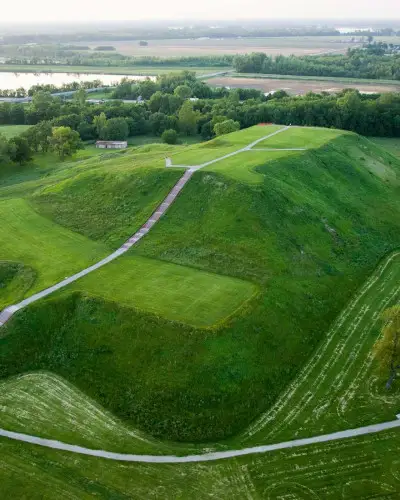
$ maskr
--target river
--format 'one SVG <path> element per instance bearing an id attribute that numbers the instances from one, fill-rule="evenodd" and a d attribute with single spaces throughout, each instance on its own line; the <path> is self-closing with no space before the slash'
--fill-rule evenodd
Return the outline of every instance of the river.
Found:
<path id="1" fill-rule="evenodd" d="M 126 77 L 130 79 L 141 80 L 148 78 L 154 79 L 154 77 L 150 77 L 134 75 L 119 75 L 84 73 L 47 73 L 43 72 L 37 73 L 28 73 L 0 72 L 0 90 L 14 90 L 20 88 L 28 89 L 33 86 L 39 84 L 52 84 L 58 87 L 64 84 L 76 81 L 90 81 L 99 80 L 105 85 L 109 85 L 117 83 Z"/>

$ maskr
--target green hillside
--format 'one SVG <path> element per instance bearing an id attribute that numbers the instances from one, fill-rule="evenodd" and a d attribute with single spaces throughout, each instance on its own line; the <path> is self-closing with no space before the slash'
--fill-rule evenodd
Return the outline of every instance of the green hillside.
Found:
<path id="1" fill-rule="evenodd" d="M 18 313 L 3 331 L 0 343 L 0 377 L 41 370 L 56 373 L 126 423 L 157 437 L 188 442 L 217 441 L 237 434 L 274 403 L 323 339 L 335 318 L 385 255 L 400 246 L 398 223 L 400 216 L 400 162 L 369 141 L 350 133 L 320 129 L 292 128 L 265 141 L 261 147 L 307 147 L 307 151 L 250 151 L 225 159 L 195 173 L 167 214 L 129 254 L 45 301 L 39 302 Z M 150 214 L 183 172 L 163 168 L 164 156 L 172 156 L 175 164 L 199 164 L 240 148 L 276 129 L 258 126 L 200 145 L 187 147 L 149 146 L 107 159 L 96 158 L 55 170 L 49 175 L 4 187 L 8 206 L 29 207 L 50 234 L 55 258 L 69 265 L 61 252 L 68 233 L 71 243 L 70 261 L 80 265 L 125 240 Z M 22 263 L 37 272 L 37 280 L 46 280 L 50 270 L 42 269 L 34 241 L 41 235 L 27 235 L 25 251 L 19 235 L 1 259 Z M 14 199 L 12 195 L 23 193 L 24 201 Z"/>

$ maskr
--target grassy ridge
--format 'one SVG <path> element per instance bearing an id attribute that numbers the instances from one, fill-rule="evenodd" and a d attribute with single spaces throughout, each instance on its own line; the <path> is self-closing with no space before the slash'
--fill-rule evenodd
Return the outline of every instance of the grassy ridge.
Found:
<path id="1" fill-rule="evenodd" d="M 167 213 L 132 253 L 239 278 L 255 283 L 262 291 L 236 317 L 212 331 L 191 327 L 105 302 L 80 296 L 58 298 L 23 311 L 7 327 L 8 336 L 2 340 L 1 376 L 5 377 L 29 370 L 51 370 L 66 378 L 120 417 L 155 435 L 177 440 L 200 441 L 220 439 L 239 432 L 258 414 L 270 406 L 308 358 L 336 316 L 383 255 L 400 244 L 398 230 L 400 207 L 396 179 L 400 166 L 392 157 L 370 143 L 351 134 L 338 137 L 318 149 L 284 156 L 273 161 L 263 159 L 256 165 L 258 184 L 233 179 L 228 167 L 197 172 Z M 378 160 L 392 174 L 383 180 L 378 171 Z M 242 132 L 241 140 L 247 140 L 259 127 Z M 108 215 L 118 231 L 118 212 Z M 250 174 L 243 156 L 243 170 Z M 319 130 L 308 130 L 309 134 L 318 134 Z M 369 160 L 360 161 L 361 154 Z"/>

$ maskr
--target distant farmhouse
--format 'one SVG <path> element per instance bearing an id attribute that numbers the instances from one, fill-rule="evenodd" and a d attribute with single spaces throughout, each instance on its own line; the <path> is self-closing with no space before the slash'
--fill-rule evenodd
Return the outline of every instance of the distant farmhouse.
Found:
<path id="1" fill-rule="evenodd" d="M 122 149 L 127 148 L 127 141 L 97 141 L 96 144 L 96 148 L 109 149 Z"/>

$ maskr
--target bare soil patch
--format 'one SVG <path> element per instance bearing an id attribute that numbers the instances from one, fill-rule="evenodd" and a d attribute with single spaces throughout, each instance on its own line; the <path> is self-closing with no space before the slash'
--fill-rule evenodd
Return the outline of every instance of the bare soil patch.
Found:
<path id="1" fill-rule="evenodd" d="M 319 92 L 324 91 L 334 93 L 346 88 L 354 88 L 362 92 L 369 93 L 400 92 L 400 85 L 390 85 L 367 83 L 356 83 L 332 81 L 305 80 L 277 79 L 250 78 L 230 77 L 216 77 L 207 81 L 208 84 L 214 86 L 224 86 L 234 88 L 253 88 L 261 90 L 265 92 L 271 92 L 279 90 L 284 90 L 290 94 L 295 95 L 302 95 L 308 92 Z"/>

